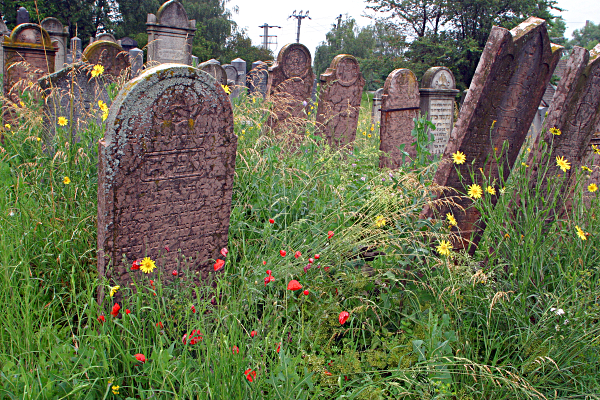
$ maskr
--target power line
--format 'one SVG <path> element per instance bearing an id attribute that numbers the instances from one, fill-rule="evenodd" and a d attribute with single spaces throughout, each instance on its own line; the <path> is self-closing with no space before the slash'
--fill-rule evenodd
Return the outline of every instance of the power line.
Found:
<path id="1" fill-rule="evenodd" d="M 312 18 L 308 16 L 309 12 L 308 9 L 304 15 L 301 13 L 303 13 L 302 9 L 297 15 L 295 9 L 292 14 L 288 18 L 288 19 L 292 18 L 296 18 L 298 22 L 296 43 L 299 43 L 300 34 L 301 20 L 305 18 L 312 19 Z"/>
<path id="2" fill-rule="evenodd" d="M 265 23 L 261 26 L 259 26 L 259 28 L 263 28 L 264 32 L 264 35 L 260 35 L 260 37 L 263 37 L 263 47 L 264 49 L 268 49 L 270 44 L 275 44 L 273 45 L 277 46 L 276 35 L 268 35 L 268 29 L 271 28 L 277 28 L 281 29 L 281 27 L 279 26 L 270 26 L 266 23 Z M 271 42 L 269 38 L 275 38 L 275 42 Z"/>

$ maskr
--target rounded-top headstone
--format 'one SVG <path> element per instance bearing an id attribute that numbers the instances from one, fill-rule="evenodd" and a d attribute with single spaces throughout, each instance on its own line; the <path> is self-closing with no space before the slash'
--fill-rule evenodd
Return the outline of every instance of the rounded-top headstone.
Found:
<path id="1" fill-rule="evenodd" d="M 128 53 L 123 50 L 123 48 L 116 43 L 109 41 L 96 41 L 86 47 L 82 55 L 83 60 L 91 64 L 99 64 L 103 66 L 106 73 L 117 77 L 121 75 L 121 72 L 130 66 L 129 56 Z"/>
<path id="2" fill-rule="evenodd" d="M 413 107 L 419 107 L 420 98 L 417 78 L 411 70 L 403 68 L 392 71 L 389 76 L 384 85 L 384 96 L 386 96 L 386 100 L 382 106 L 382 111 L 393 109 Z"/>
<path id="3" fill-rule="evenodd" d="M 64 27 L 62 23 L 57 19 L 53 17 L 48 17 L 43 20 L 42 19 L 41 25 L 44 29 L 50 33 L 63 33 L 63 29 Z"/>
<path id="4" fill-rule="evenodd" d="M 258 60 L 258 61 L 253 62 L 252 65 L 252 69 L 254 69 L 262 65 L 266 65 L 264 66 L 268 65 L 263 61 Z"/>
<path id="5" fill-rule="evenodd" d="M 183 6 L 178 0 L 169 0 L 162 5 L 159 9 L 156 15 L 158 25 L 159 24 L 165 26 L 188 29 L 189 25 L 188 15 Z"/>
<path id="6" fill-rule="evenodd" d="M 115 43 L 117 43 L 117 41 L 113 34 L 107 33 L 102 33 L 97 36 L 96 35 L 95 41 L 107 41 Z"/>
<path id="7" fill-rule="evenodd" d="M 17 10 L 17 14 L 16 23 L 18 25 L 28 23 L 30 22 L 30 17 L 29 13 L 26 8 L 22 7 L 21 7 Z"/>
<path id="8" fill-rule="evenodd" d="M 221 85 L 228 85 L 227 78 L 227 74 L 221 65 L 210 61 L 206 61 L 206 62 L 199 64 L 197 68 L 207 73 L 217 80 Z"/>
<path id="9" fill-rule="evenodd" d="M 233 65 L 227 64 L 226 65 L 222 65 L 222 66 L 225 71 L 227 75 L 227 79 L 229 80 L 233 80 L 235 82 L 237 79 L 237 74 L 238 74 L 237 70 Z"/>
<path id="10" fill-rule="evenodd" d="M 47 47 L 52 47 L 51 39 L 47 31 L 36 24 L 30 23 L 25 23 L 17 26 L 12 32 L 10 37 L 10 41 L 14 43 L 27 43 L 37 45 L 41 45 Z"/>
<path id="11" fill-rule="evenodd" d="M 440 90 L 451 90 L 456 89 L 455 80 L 453 75 L 451 71 L 446 67 L 433 67 L 428 69 L 423 76 L 421 87 L 424 88 L 428 88 Z"/>
<path id="12" fill-rule="evenodd" d="M 346 54 L 336 55 L 332 61 L 331 65 L 324 74 L 321 75 L 321 80 L 325 81 L 328 74 L 335 74 L 334 79 L 343 86 L 351 86 L 360 78 L 360 70 L 358 62 L 354 56 Z"/>
<path id="13" fill-rule="evenodd" d="M 303 44 L 297 43 L 292 43 L 284 46 L 279 52 L 276 64 L 281 67 L 284 77 L 287 79 L 295 77 L 304 78 L 310 73 L 312 61 L 310 51 Z M 271 68 L 275 68 L 275 64 L 274 66 Z"/>

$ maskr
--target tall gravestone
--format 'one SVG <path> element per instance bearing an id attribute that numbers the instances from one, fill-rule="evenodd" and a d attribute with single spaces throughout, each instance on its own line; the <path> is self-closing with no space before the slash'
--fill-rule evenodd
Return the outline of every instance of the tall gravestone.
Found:
<path id="1" fill-rule="evenodd" d="M 160 7 L 156 15 L 152 14 L 148 14 L 147 20 L 148 46 L 148 61 L 152 62 L 167 63 L 177 63 L 191 65 L 192 61 L 191 49 L 196 29 L 196 24 L 195 20 L 188 20 L 188 16 L 181 2 L 177 0 L 169 0 Z"/>
<path id="2" fill-rule="evenodd" d="M 198 69 L 208 73 L 210 75 L 217 80 L 220 84 L 224 86 L 228 84 L 227 80 L 227 76 L 226 72 L 221 65 L 210 60 L 205 62 L 198 65 Z"/>
<path id="3" fill-rule="evenodd" d="M 374 92 L 372 109 L 371 116 L 371 122 L 373 125 L 380 124 L 381 118 L 381 101 L 383 93 L 383 88 L 379 88 Z"/>
<path id="4" fill-rule="evenodd" d="M 460 91 L 456 89 L 454 76 L 448 68 L 444 67 L 431 67 L 424 75 L 421 83 L 420 96 L 420 106 L 422 115 L 427 115 L 427 119 L 435 125 L 436 129 L 430 132 L 434 137 L 434 141 L 430 147 L 430 150 L 433 155 L 442 155 L 446 147 L 453 127 L 454 119 L 455 98 Z"/>
<path id="5" fill-rule="evenodd" d="M 273 108 L 267 123 L 272 129 L 283 130 L 290 128 L 294 129 L 305 120 L 306 112 L 310 98 L 314 75 L 311 66 L 311 55 L 309 51 L 303 44 L 293 43 L 282 47 L 274 64 L 270 67 L 267 88 L 267 95 L 272 104 Z"/>
<path id="6" fill-rule="evenodd" d="M 64 27 L 58 19 L 51 17 L 49 17 L 42 20 L 41 25 L 48 33 L 52 42 L 57 44 L 57 49 L 55 59 L 55 70 L 62 69 L 67 62 L 67 58 L 69 34 L 68 27 Z"/>
<path id="7" fill-rule="evenodd" d="M 483 185 L 480 169 L 490 182 L 499 182 L 498 166 L 494 153 L 499 156 L 505 142 L 508 142 L 508 150 L 498 158 L 503 164 L 503 179 L 506 180 L 515 162 L 553 71 L 561 56 L 562 47 L 549 42 L 545 20 L 531 17 L 510 31 L 494 26 L 491 31 L 442 159 L 449 161 L 439 166 L 434 179 L 437 184 L 464 192 L 464 188 L 474 184 Z M 441 209 L 442 216 L 451 211 L 455 216 L 462 239 L 456 246 L 463 249 L 470 242 L 477 244 L 485 227 L 479 220 L 480 215 L 470 198 L 462 198 L 455 201 L 462 208 Z M 460 165 L 451 163 L 452 155 L 459 151 L 466 155 L 466 162 Z M 431 216 L 433 210 L 429 208 L 423 211 L 423 216 Z M 491 195 L 492 204 L 496 203 L 498 197 Z M 470 170 L 475 171 L 474 179 L 471 178 Z"/>
<path id="8" fill-rule="evenodd" d="M 356 58 L 350 55 L 344 54 L 334 57 L 329 68 L 320 76 L 321 84 L 320 98 L 317 109 L 316 119 L 318 130 L 321 136 L 325 137 L 330 145 L 336 147 L 341 147 L 352 143 L 355 138 L 362 95 L 365 81 L 362 75 Z"/>
<path id="9" fill-rule="evenodd" d="M 241 87 L 245 87 L 246 85 L 246 72 L 247 74 L 246 65 L 247 65 L 246 61 L 240 58 L 237 58 L 231 61 L 231 65 L 235 68 L 236 68 L 238 76 L 236 79 L 236 85 L 240 86 Z"/>
<path id="10" fill-rule="evenodd" d="M 118 44 L 110 41 L 96 41 L 91 44 L 83 51 L 82 60 L 90 64 L 101 64 L 104 68 L 104 73 L 112 76 L 113 77 L 118 77 L 127 70 L 130 66 L 129 54 L 122 49 Z"/>
<path id="11" fill-rule="evenodd" d="M 29 12 L 22 6 L 17 9 L 16 24 L 17 26 L 22 24 L 29 23 L 30 23 L 30 17 Z"/>
<path id="12" fill-rule="evenodd" d="M 402 152 L 408 153 L 408 157 L 412 159 L 416 158 L 416 151 L 413 145 L 415 139 L 411 134 L 414 124 L 413 119 L 419 115 L 420 99 L 417 79 L 412 71 L 408 69 L 396 69 L 389 74 L 384 85 L 381 104 L 380 147 L 382 154 L 380 158 L 380 168 L 398 169 L 406 160 Z"/>
<path id="13" fill-rule="evenodd" d="M 251 96 L 259 96 L 265 99 L 267 91 L 268 76 L 269 76 L 268 70 L 268 66 L 265 62 L 258 63 L 260 64 L 253 63 L 253 69 L 247 74 L 246 79 L 246 85 L 248 89 L 248 94 Z"/>
<path id="14" fill-rule="evenodd" d="M 142 272 L 129 270 L 133 261 L 147 256 L 154 259 L 164 278 L 169 279 L 181 256 L 186 257 L 185 265 L 189 265 L 192 274 L 197 271 L 205 280 L 221 250 L 227 243 L 237 142 L 234 132 L 232 106 L 226 93 L 214 79 L 198 69 L 181 65 L 165 64 L 150 69 L 126 84 L 112 104 L 105 134 L 99 145 L 98 200 L 98 270 L 100 275 L 122 285 L 131 281 L 133 274 Z"/>
<path id="15" fill-rule="evenodd" d="M 141 72 L 143 68 L 144 61 L 143 56 L 143 50 L 138 48 L 134 48 L 129 50 L 129 58 L 131 66 L 131 77 L 133 78 L 138 76 Z"/>
<path id="16" fill-rule="evenodd" d="M 7 27 L 3 20 L 1 16 L 0 17 L 0 43 L 4 41 L 4 37 L 9 37 L 11 32 Z M 3 47 L 0 45 L 0 74 L 4 75 L 4 54 Z"/>

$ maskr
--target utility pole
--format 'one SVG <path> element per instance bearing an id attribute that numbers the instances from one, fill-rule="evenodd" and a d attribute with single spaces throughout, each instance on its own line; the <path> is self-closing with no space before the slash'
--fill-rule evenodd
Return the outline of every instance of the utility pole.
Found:
<path id="1" fill-rule="evenodd" d="M 303 16 L 303 11 L 301 10 L 298 15 L 294 9 L 294 12 L 288 18 L 288 19 L 292 18 L 296 18 L 298 22 L 297 35 L 297 43 L 299 43 L 300 34 L 301 20 L 305 18 L 312 19 L 312 18 L 308 16 L 309 12 L 308 10 Z"/>
<path id="2" fill-rule="evenodd" d="M 270 26 L 266 23 L 265 23 L 261 26 L 258 27 L 264 29 L 264 34 L 259 37 L 263 37 L 263 47 L 264 49 L 268 49 L 269 44 L 277 44 L 277 42 L 270 42 L 269 38 L 277 38 L 277 36 L 275 35 L 268 35 L 268 29 L 271 28 L 277 28 L 281 29 L 281 27 L 279 26 Z"/>

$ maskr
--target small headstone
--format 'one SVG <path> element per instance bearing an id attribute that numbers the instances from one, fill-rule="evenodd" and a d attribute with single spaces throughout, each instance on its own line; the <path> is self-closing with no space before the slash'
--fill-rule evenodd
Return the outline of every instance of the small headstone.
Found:
<path id="1" fill-rule="evenodd" d="M 30 16 L 28 11 L 23 7 L 19 7 L 17 11 L 16 24 L 17 26 L 21 24 L 29 23 L 30 21 Z"/>
<path id="2" fill-rule="evenodd" d="M 285 131 L 289 128 L 295 130 L 306 118 L 314 76 L 311 66 L 312 60 L 309 50 L 303 45 L 299 43 L 292 43 L 282 47 L 274 64 L 270 67 L 267 88 L 267 95 L 272 103 L 273 108 L 267 123 L 272 129 Z"/>
<path id="3" fill-rule="evenodd" d="M 321 84 L 320 98 L 317 110 L 316 120 L 319 134 L 327 139 L 328 143 L 334 147 L 341 147 L 352 143 L 355 138 L 362 95 L 365 81 L 360 71 L 359 64 L 355 57 L 345 54 L 337 56 L 333 59 L 329 68 L 320 76 Z"/>
<path id="4" fill-rule="evenodd" d="M 243 74 L 245 75 L 247 71 L 246 70 L 246 65 L 247 65 L 246 61 L 240 58 L 237 58 L 231 61 L 231 65 L 235 67 L 238 72 L 238 76 L 239 74 Z"/>
<path id="5" fill-rule="evenodd" d="M 183 6 L 179 0 L 169 0 L 160 7 L 156 15 L 152 14 L 148 14 L 147 18 L 148 48 L 148 62 L 171 63 L 177 63 L 191 65 L 192 61 L 191 49 L 196 29 L 196 24 L 195 20 L 188 20 L 188 16 Z"/>
<path id="6" fill-rule="evenodd" d="M 51 41 L 56 43 L 58 47 L 55 57 L 55 70 L 57 71 L 63 68 L 67 62 L 68 44 L 69 32 L 68 27 L 64 27 L 60 21 L 55 18 L 49 17 L 42 20 L 41 25 L 48 33 L 51 39 Z"/>
<path id="7" fill-rule="evenodd" d="M 142 72 L 144 62 L 143 57 L 143 51 L 138 48 L 134 48 L 129 50 L 129 56 L 131 67 L 131 77 L 134 78 L 138 76 Z"/>
<path id="8" fill-rule="evenodd" d="M 237 143 L 233 128 L 233 115 L 231 102 L 219 84 L 197 69 L 179 65 L 166 64 L 151 68 L 128 83 L 127 87 L 121 90 L 111 107 L 105 136 L 99 144 L 98 193 L 98 270 L 100 277 L 106 277 L 112 282 L 127 286 L 134 276 L 143 272 L 130 270 L 133 260 L 149 257 L 156 261 L 157 270 L 149 276 L 155 276 L 159 270 L 164 279 L 173 279 L 170 271 L 180 268 L 181 256 L 187 259 L 181 263 L 189 267 L 192 278 L 205 280 L 213 270 L 213 265 L 227 243 Z"/>
<path id="9" fill-rule="evenodd" d="M 82 55 L 82 60 L 90 64 L 101 64 L 104 68 L 104 73 L 111 75 L 114 77 L 118 77 L 130 67 L 129 54 L 122 49 L 118 44 L 108 41 L 97 41 L 86 47 Z"/>
<path id="10" fill-rule="evenodd" d="M 421 83 L 420 96 L 420 106 L 422 115 L 427 115 L 427 119 L 433 123 L 436 128 L 430 132 L 434 137 L 434 141 L 430 148 L 430 152 L 434 155 L 442 155 L 448 142 L 454 123 L 455 98 L 460 91 L 456 89 L 454 76 L 448 68 L 444 67 L 431 67 L 424 75 Z"/>
<path id="11" fill-rule="evenodd" d="M 251 66 L 251 69 L 254 69 L 263 64 L 265 64 L 265 62 L 260 60 L 253 62 Z"/>
<path id="12" fill-rule="evenodd" d="M 227 77 L 228 85 L 231 91 L 230 97 L 233 98 L 237 98 L 239 95 L 239 89 L 237 86 L 237 81 L 238 77 L 237 70 L 236 68 L 229 64 L 227 64 L 222 66 L 226 73 Z"/>
<path id="13" fill-rule="evenodd" d="M 228 84 L 227 80 L 227 76 L 226 72 L 221 65 L 210 61 L 205 62 L 198 65 L 198 69 L 206 72 L 214 78 L 222 85 L 224 86 Z"/>
<path id="14" fill-rule="evenodd" d="M 102 34 L 98 34 L 94 39 L 94 42 L 101 41 L 108 41 L 113 43 L 118 44 L 117 40 L 116 40 L 115 36 L 109 33 L 100 33 Z"/>
<path id="15" fill-rule="evenodd" d="M 131 50 L 135 48 L 138 48 L 138 44 L 136 40 L 133 39 L 128 37 L 124 37 L 118 41 L 118 43 L 124 50 L 129 52 Z"/>
<path id="16" fill-rule="evenodd" d="M 82 43 L 81 39 L 77 37 L 73 37 L 71 40 L 70 49 L 69 54 L 70 54 L 72 58 L 72 62 L 77 62 L 81 60 L 82 52 Z"/>
<path id="17" fill-rule="evenodd" d="M 413 119 L 419 115 L 420 101 L 418 82 L 413 72 L 408 69 L 396 69 L 389 74 L 384 85 L 381 104 L 380 143 L 380 149 L 383 153 L 380 157 L 380 168 L 398 169 L 405 162 L 409 161 L 402 152 L 408 153 L 408 158 L 412 159 L 416 158 L 416 149 L 412 144 L 416 141 L 411 134 L 414 124 Z"/>
<path id="18" fill-rule="evenodd" d="M 266 97 L 267 90 L 268 76 L 268 65 L 263 62 L 252 69 L 246 76 L 246 86 L 248 89 L 248 94 L 251 96 L 259 96 L 263 98 Z"/>
<path id="19" fill-rule="evenodd" d="M 383 88 L 380 88 L 375 91 L 373 98 L 373 102 L 371 116 L 371 122 L 373 125 L 380 124 L 381 118 L 381 102 L 383 94 Z"/>

